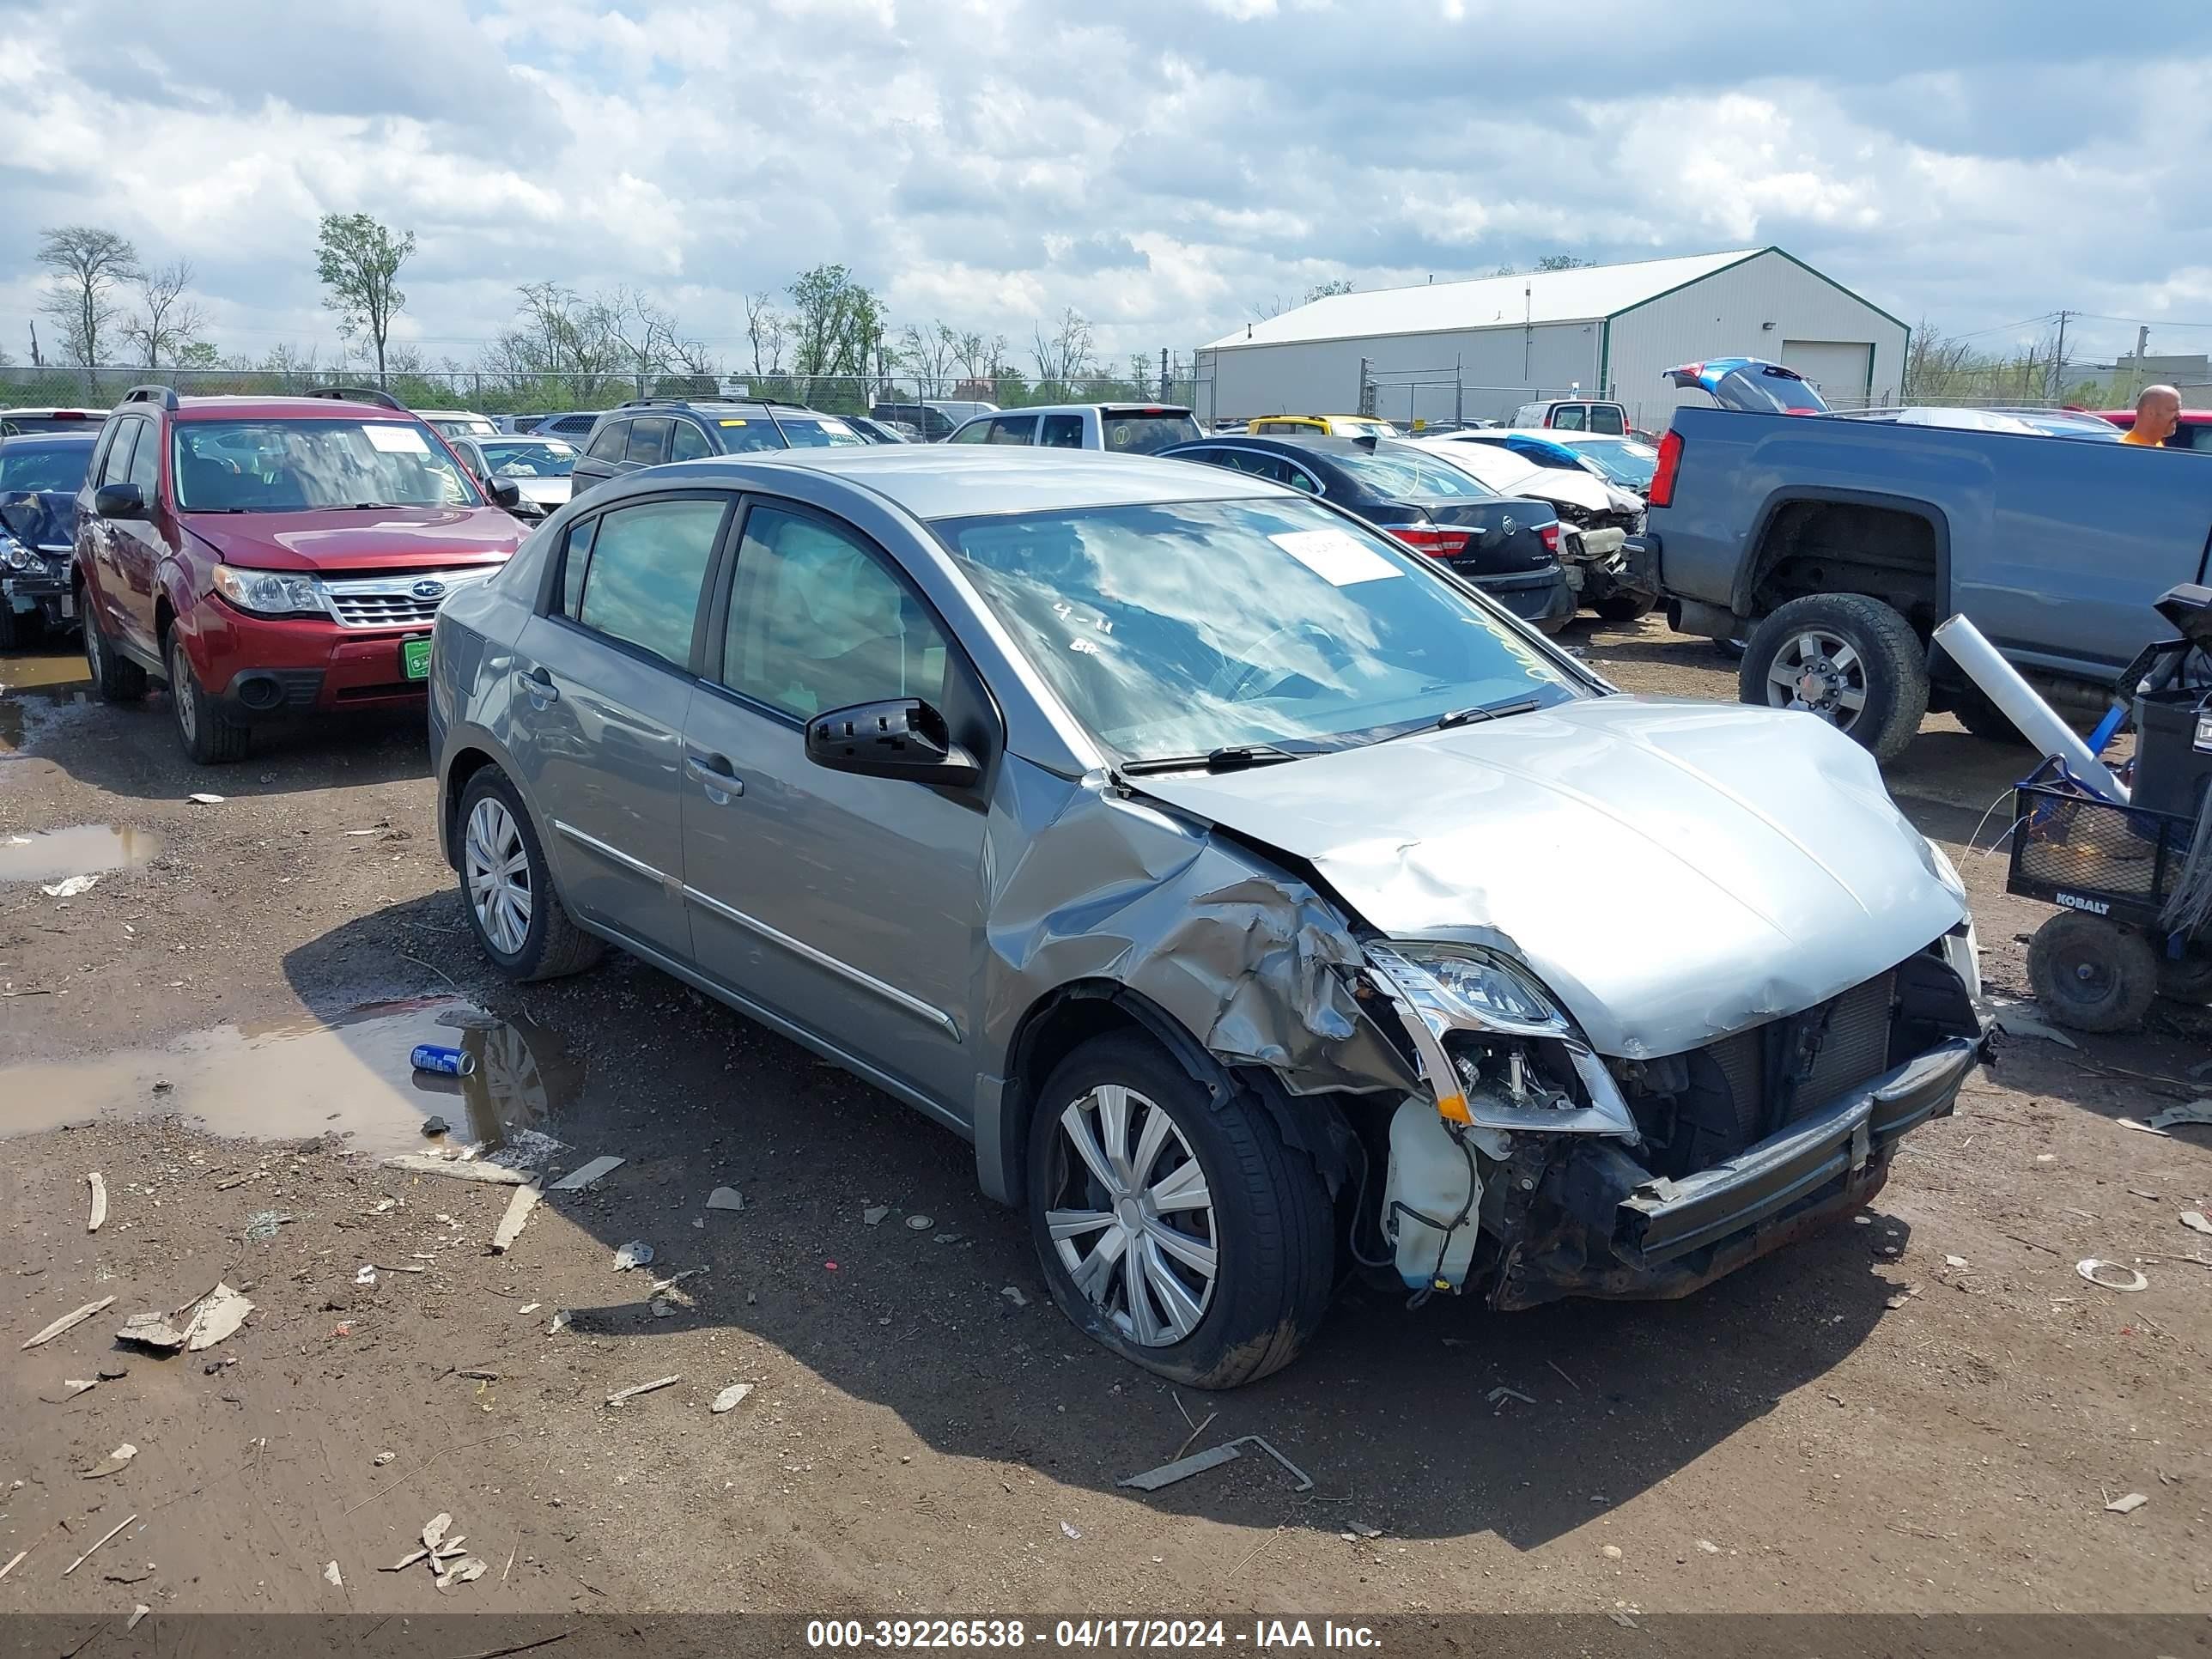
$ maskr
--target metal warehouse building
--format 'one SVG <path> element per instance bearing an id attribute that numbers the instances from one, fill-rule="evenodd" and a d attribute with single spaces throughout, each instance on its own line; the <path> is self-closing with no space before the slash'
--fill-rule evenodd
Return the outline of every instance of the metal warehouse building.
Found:
<path id="1" fill-rule="evenodd" d="M 1240 330 L 1197 352 L 1197 412 L 1209 419 L 1286 412 L 1350 412 L 1358 406 L 1364 372 L 1375 412 L 1392 420 L 1507 419 L 1521 404 L 1542 398 L 1604 397 L 1626 404 L 1634 425 L 1663 427 L 1676 404 L 1704 394 L 1679 392 L 1661 378 L 1666 368 L 1716 356 L 1745 356 L 1779 361 L 1806 374 L 1837 407 L 1896 401 L 1910 330 L 1900 321 L 1779 248 L 1770 247 L 1328 296 Z"/>

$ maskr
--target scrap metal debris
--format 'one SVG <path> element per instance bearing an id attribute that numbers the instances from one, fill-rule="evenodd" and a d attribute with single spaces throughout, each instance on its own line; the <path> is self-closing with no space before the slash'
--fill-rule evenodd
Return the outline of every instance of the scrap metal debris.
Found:
<path id="1" fill-rule="evenodd" d="M 137 1454 L 137 1448 L 126 1441 L 115 1448 L 103 1462 L 91 1469 L 82 1472 L 81 1478 L 88 1480 L 103 1478 L 118 1472 L 126 1467 Z"/>
<path id="2" fill-rule="evenodd" d="M 69 1330 L 112 1304 L 116 1298 L 112 1295 L 95 1302 L 88 1304 L 54 1322 L 21 1345 L 21 1351 L 26 1351 L 39 1346 Z"/>
<path id="3" fill-rule="evenodd" d="M 504 1254 L 514 1243 L 544 1194 L 543 1189 L 532 1182 L 519 1187 L 510 1199 L 507 1210 L 495 1228 L 490 1248 L 493 1254 Z"/>
<path id="4" fill-rule="evenodd" d="M 1018 1285 L 1009 1285 L 1001 1288 L 1000 1295 L 1017 1308 L 1027 1307 L 1028 1298 Z"/>
<path id="5" fill-rule="evenodd" d="M 324 1580 L 334 1587 L 343 1588 L 343 1577 L 338 1565 L 334 1559 L 327 1563 L 323 1571 Z"/>
<path id="6" fill-rule="evenodd" d="M 2123 1515 L 2131 1513 L 2145 1505 L 2148 1500 L 2146 1495 L 2140 1492 L 2130 1492 L 2123 1497 L 2106 1503 L 2105 1507 L 2107 1511 Z"/>
<path id="7" fill-rule="evenodd" d="M 135 1629 L 138 1623 L 149 1615 L 151 1609 L 148 1604 L 136 1604 L 133 1610 L 126 1622 L 125 1629 L 126 1633 Z"/>
<path id="8" fill-rule="evenodd" d="M 752 1391 L 753 1384 L 739 1382 L 725 1389 L 718 1394 L 709 1407 L 712 1413 L 720 1414 L 732 1410 Z"/>
<path id="9" fill-rule="evenodd" d="M 57 884 L 42 885 L 41 891 L 48 896 L 62 899 L 72 898 L 89 890 L 99 878 L 97 874 L 82 874 L 70 877 Z"/>
<path id="10" fill-rule="evenodd" d="M 879 1224 L 889 1215 L 889 1207 L 883 1206 L 874 1206 L 864 1209 L 862 1218 L 865 1225 L 872 1227 Z"/>
<path id="11" fill-rule="evenodd" d="M 213 805 L 224 803 L 227 798 L 221 794 L 210 792 L 194 792 L 186 797 L 189 803 L 199 805 Z"/>
<path id="12" fill-rule="evenodd" d="M 1538 1403 L 1532 1397 L 1510 1388 L 1500 1385 L 1490 1390 L 1486 1397 L 1488 1403 L 1499 1407 L 1505 1399 L 1516 1400 L 1533 1406 Z"/>
<path id="13" fill-rule="evenodd" d="M 471 1158 L 447 1158 L 428 1152 L 409 1152 L 385 1158 L 382 1167 L 492 1184 L 521 1185 L 532 1179 L 526 1172 Z"/>
<path id="14" fill-rule="evenodd" d="M 736 1189 L 726 1186 L 715 1188 L 706 1200 L 706 1207 L 711 1210 L 742 1211 L 744 1205 L 742 1196 Z"/>
<path id="15" fill-rule="evenodd" d="M 2033 1003 L 2017 999 L 1994 994 L 1983 997 L 1978 1005 L 1981 1012 L 2000 1030 L 2009 1036 L 2041 1038 L 2077 1050 L 2079 1046 L 2073 1038 L 2038 1016 Z"/>
<path id="16" fill-rule="evenodd" d="M 664 1377 L 617 1391 L 605 1398 L 605 1404 L 609 1407 L 617 1406 L 632 1398 L 664 1389 L 680 1381 L 680 1374 L 673 1374 Z"/>
<path id="17" fill-rule="evenodd" d="M 132 1316 L 117 1333 L 117 1340 L 165 1352 L 199 1352 L 225 1340 L 240 1329 L 255 1304 L 225 1283 L 219 1283 L 192 1308 L 191 1316 L 179 1328 L 171 1323 L 183 1310 L 168 1315 L 149 1313 Z"/>
<path id="18" fill-rule="evenodd" d="M 1311 1490 L 1315 1483 L 1310 1477 L 1261 1437 L 1254 1433 L 1117 1481 L 1118 1486 L 1151 1492 L 1237 1460 L 1244 1445 L 1256 1445 L 1289 1472 L 1298 1483 L 1291 1489 L 1297 1493 Z"/>
<path id="19" fill-rule="evenodd" d="M 622 1164 L 626 1160 L 618 1157 L 602 1156 L 595 1158 L 551 1183 L 550 1190 L 560 1191 L 579 1190 L 594 1182 Z"/>
<path id="20" fill-rule="evenodd" d="M 61 1576 L 65 1578 L 107 1543 L 139 1519 L 139 1515 L 133 1513 L 103 1535 L 65 1569 Z"/>
<path id="21" fill-rule="evenodd" d="M 2212 1125 L 2212 1098 L 2202 1098 L 2188 1103 L 2169 1106 L 2148 1119 L 2148 1127 L 2154 1129 L 2166 1129 L 2175 1125 Z"/>
<path id="22" fill-rule="evenodd" d="M 98 1172 L 92 1172 L 88 1176 L 89 1189 L 89 1211 L 86 1231 L 89 1233 L 98 1231 L 107 1217 L 107 1195 L 103 1176 Z"/>
<path id="23" fill-rule="evenodd" d="M 612 1260 L 613 1271 L 624 1272 L 635 1267 L 650 1263 L 655 1259 L 655 1251 L 652 1244 L 641 1240 L 633 1240 L 618 1248 L 614 1253 Z"/>
<path id="24" fill-rule="evenodd" d="M 2191 1210 L 2181 1213 L 2179 1219 L 2184 1225 L 2197 1232 L 2212 1235 L 2212 1221 L 2199 1211 Z"/>
<path id="25" fill-rule="evenodd" d="M 919 1231 L 930 1231 L 934 1225 L 933 1218 L 925 1214 L 917 1214 L 908 1217 L 905 1224 L 909 1230 Z"/>
<path id="26" fill-rule="evenodd" d="M 96 1386 L 98 1379 L 64 1379 L 60 1393 L 44 1393 L 40 1396 L 46 1403 L 64 1404 Z"/>
<path id="27" fill-rule="evenodd" d="M 2132 1267 L 2094 1258 L 2087 1258 L 2076 1262 L 2076 1272 L 2085 1279 L 2101 1287 L 2117 1291 L 2131 1292 L 2147 1290 L 2148 1281 L 2140 1271 Z"/>
<path id="28" fill-rule="evenodd" d="M 29 1552 L 27 1548 L 19 1552 L 3 1566 L 0 1566 L 0 1579 L 3 1579 L 27 1558 Z"/>

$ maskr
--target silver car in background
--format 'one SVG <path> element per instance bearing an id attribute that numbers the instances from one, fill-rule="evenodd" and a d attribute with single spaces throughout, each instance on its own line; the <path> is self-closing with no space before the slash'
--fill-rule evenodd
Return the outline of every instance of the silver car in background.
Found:
<path id="1" fill-rule="evenodd" d="M 1197 1386 L 1231 1386 L 1280 1367 L 1311 1334 L 1348 1263 L 1416 1293 L 1465 1292 L 1510 1309 L 1560 1297 L 1678 1296 L 1871 1198 L 1903 1133 L 1951 1105 L 1980 1052 L 1971 925 L 1956 873 L 1893 807 L 1870 757 L 1829 726 L 1781 712 L 1628 698 L 1458 580 L 1331 506 L 1243 474 L 1127 456 L 909 445 L 710 458 L 624 476 L 559 511 L 495 577 L 450 598 L 437 619 L 429 695 L 441 838 L 483 950 L 517 980 L 581 970 L 611 942 L 843 1065 L 973 1142 L 982 1189 L 1023 1211 L 1054 1298 L 1079 1327 L 1142 1366 Z M 1600 862 L 1619 883 L 1560 879 Z"/>
<path id="2" fill-rule="evenodd" d="M 534 434 L 495 434 L 452 437 L 448 441 L 477 477 L 488 483 L 495 477 L 507 479 L 516 485 L 520 499 L 513 513 L 527 522 L 542 519 L 569 500 L 573 489 L 573 469 L 582 451 L 562 438 Z"/>

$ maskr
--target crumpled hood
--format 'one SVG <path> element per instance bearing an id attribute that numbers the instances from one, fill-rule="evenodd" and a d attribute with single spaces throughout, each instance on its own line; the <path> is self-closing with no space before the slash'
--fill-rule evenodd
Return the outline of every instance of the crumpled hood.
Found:
<path id="1" fill-rule="evenodd" d="M 0 494 L 0 528 L 24 544 L 44 550 L 53 549 L 69 550 L 73 546 L 76 500 L 73 494 L 52 491 L 11 491 Z"/>
<path id="2" fill-rule="evenodd" d="M 242 514 L 184 513 L 185 527 L 212 548 L 224 562 L 246 568 L 335 574 L 504 562 L 526 533 L 506 512 L 495 507 L 396 507 L 370 509 Z"/>
<path id="3" fill-rule="evenodd" d="M 1506 951 L 1528 964 L 1571 1012 L 1599 1053 L 1632 1058 L 1671 1054 L 1820 1002 L 1887 969 L 1939 938 L 1967 915 L 1964 896 L 1942 873 L 1926 842 L 1892 804 L 1872 757 L 1829 726 L 1800 713 L 1608 696 L 1240 773 L 1144 777 L 1145 792 L 1308 861 L 1364 920 L 1393 938 L 1460 939 Z"/>

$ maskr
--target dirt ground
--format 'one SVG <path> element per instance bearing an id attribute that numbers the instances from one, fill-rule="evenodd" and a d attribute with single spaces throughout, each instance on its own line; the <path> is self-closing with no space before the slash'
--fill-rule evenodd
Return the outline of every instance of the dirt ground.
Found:
<path id="1" fill-rule="evenodd" d="M 1285 1373 L 1226 1396 L 1177 1394 L 1078 1339 L 1047 1300 L 1020 1224 L 977 1195 L 969 1151 L 949 1133 L 718 1006 L 618 955 L 583 977 L 515 990 L 492 978 L 471 945 L 435 842 L 420 727 L 408 723 L 289 733 L 219 772 L 184 763 L 159 696 L 137 709 L 85 703 L 78 660 L 59 653 L 0 661 L 0 854 L 119 862 L 75 897 L 47 895 L 58 873 L 0 885 L 0 1611 L 173 1610 L 1002 1612 L 2203 1611 L 2212 1583 L 2212 1456 L 2202 1409 L 2212 1342 L 2212 1243 L 2179 1222 L 2212 1195 L 2212 1129 L 2138 1133 L 2119 1123 L 2203 1093 L 2208 1028 L 2168 1014 L 2135 1038 L 2008 1042 L 1951 1118 L 1912 1136 L 1875 1210 L 1673 1305 L 1567 1305 L 1508 1316 L 1347 1290 L 1312 1351 Z M 1899 801 L 1967 876 L 1993 988 L 2025 993 L 2023 938 L 2047 912 L 2002 894 L 2003 861 L 1967 848 L 2001 832 L 2017 758 L 1935 718 L 1890 777 Z M 380 1168 L 433 1112 L 558 1171 L 605 1153 L 626 1161 L 584 1191 L 550 1194 L 507 1255 L 488 1250 L 510 1189 Z M 1733 665 L 1651 621 L 1568 636 L 1631 690 L 1731 698 Z M 246 1327 L 206 1352 L 161 1356 L 114 1343 L 127 1316 L 183 1308 L 221 1279 L 253 1301 Z M 1310 1492 L 1258 1455 L 1147 1497 L 1115 1483 L 1194 1447 L 1257 1433 L 1313 1478 Z M 389 1573 L 441 1512 L 487 1571 L 441 1593 L 423 1564 Z M 443 1037 L 483 1060 L 470 1083 L 426 1093 L 405 1064 L 413 1042 Z M 2090 1255 L 2141 1269 L 2141 1294 L 2100 1289 L 2075 1271 Z M 74 1308 L 112 1303 L 42 1346 L 15 1346 Z M 88 1172 L 105 1179 L 107 1221 L 86 1232 Z M 614 1252 L 635 1239 L 656 1258 L 618 1273 Z M 611 1407 L 614 1391 L 672 1375 L 672 1385 Z M 109 826 L 63 848 L 37 832 Z M 722 1415 L 708 1403 L 738 1382 L 751 1392 Z"/>

